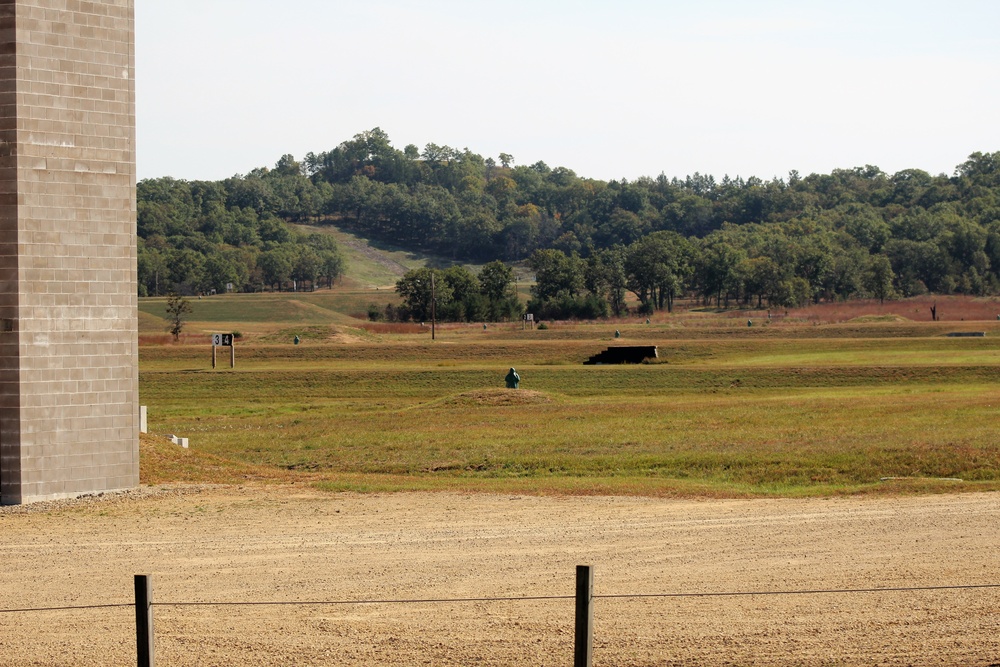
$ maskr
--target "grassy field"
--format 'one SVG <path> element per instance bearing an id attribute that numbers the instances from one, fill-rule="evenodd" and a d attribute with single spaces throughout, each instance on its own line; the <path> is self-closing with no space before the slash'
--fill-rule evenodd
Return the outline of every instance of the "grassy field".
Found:
<path id="1" fill-rule="evenodd" d="M 446 267 L 457 262 L 448 257 L 420 254 L 381 242 L 365 238 L 349 231 L 346 226 L 342 228 L 333 223 L 318 225 L 290 225 L 296 230 L 304 234 L 317 233 L 332 236 L 337 243 L 345 260 L 345 277 L 342 281 L 344 285 L 351 288 L 370 289 L 378 288 L 391 290 L 397 280 L 410 270 L 427 266 Z M 478 265 L 464 264 L 478 274 Z"/>
<path id="2" fill-rule="evenodd" d="M 369 303 L 383 304 L 397 301 L 393 290 L 338 289 L 334 290 L 321 289 L 313 292 L 241 294 L 221 295 L 188 299 L 192 309 L 186 331 L 205 329 L 216 330 L 222 323 L 257 331 L 270 331 L 277 324 L 288 326 L 343 324 L 358 324 L 356 317 L 364 317 Z M 140 333 L 161 332 L 168 328 L 165 321 L 167 297 L 140 299 L 140 313 L 153 316 L 140 321 Z"/>
<path id="3" fill-rule="evenodd" d="M 176 450 L 150 439 L 144 477 L 218 481 L 272 479 L 312 484 L 328 490 L 439 489 L 531 493 L 739 496 L 917 492 L 1000 488 L 1000 446 L 994 434 L 1000 411 L 1000 330 L 996 321 L 918 322 L 897 317 L 863 317 L 826 323 L 790 316 L 748 328 L 743 314 L 689 311 L 645 321 L 627 320 L 612 323 L 554 324 L 549 330 L 525 330 L 513 325 L 450 325 L 439 328 L 435 342 L 421 327 L 371 326 L 348 315 L 358 304 L 382 292 L 342 289 L 305 294 L 210 297 L 197 302 L 187 344 L 143 344 L 140 348 L 140 401 L 149 406 L 151 431 L 190 437 L 192 450 Z M 657 344 L 660 356 L 653 364 L 583 367 L 582 360 L 612 344 Z M 211 349 L 203 333 L 227 327 L 247 333 L 237 348 L 237 368 L 211 370 Z M 143 300 L 140 306 L 149 342 L 162 312 L 162 301 Z M 516 392 L 502 387 L 509 366 L 517 367 L 523 382 Z M 985 331 L 985 338 L 948 338 L 953 331 Z M 298 334 L 303 344 L 288 344 Z"/>

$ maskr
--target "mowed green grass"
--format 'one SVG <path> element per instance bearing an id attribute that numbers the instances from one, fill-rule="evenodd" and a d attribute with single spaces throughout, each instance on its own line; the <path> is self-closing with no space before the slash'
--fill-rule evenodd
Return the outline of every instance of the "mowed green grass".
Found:
<path id="1" fill-rule="evenodd" d="M 446 327 L 433 344 L 426 335 L 361 335 L 350 344 L 242 345 L 237 348 L 237 368 L 211 370 L 209 346 L 144 346 L 140 351 L 140 400 L 149 406 L 151 431 L 189 436 L 192 448 L 243 464 L 264 466 L 331 490 L 441 489 L 504 492 L 733 496 L 904 492 L 1000 488 L 1000 446 L 995 435 L 1000 411 L 1000 338 L 948 339 L 931 325 L 918 334 L 853 337 L 811 326 L 782 339 L 771 335 L 682 337 L 667 325 L 632 328 L 646 343 L 659 345 L 658 363 L 611 367 L 582 367 L 582 360 L 612 344 L 627 344 L 631 329 L 623 328 L 624 340 L 615 341 L 603 325 L 566 326 L 562 337 L 511 328 Z M 522 375 L 521 390 L 503 390 L 503 376 L 512 364 Z"/>
<path id="2" fill-rule="evenodd" d="M 215 324 L 228 324 L 242 332 L 273 329 L 275 324 L 287 327 L 337 324 L 350 326 L 361 323 L 353 315 L 364 316 L 372 303 L 384 308 L 387 303 L 397 303 L 398 299 L 393 290 L 329 289 L 322 288 L 311 292 L 213 295 L 200 298 L 187 297 L 192 311 L 185 316 L 185 333 L 218 328 Z M 145 316 L 141 322 L 143 333 L 162 332 L 169 328 L 166 311 L 167 297 L 152 297 L 139 300 L 139 312 Z"/>
<path id="3" fill-rule="evenodd" d="M 339 331 L 359 340 L 359 344 L 329 345 L 311 340 L 299 345 L 239 345 L 239 358 L 255 370 L 324 365 L 335 362 L 337 369 L 352 365 L 372 369 L 384 361 L 394 368 L 475 366 L 492 363 L 580 366 L 588 357 L 611 345 L 657 345 L 659 357 L 651 365 L 724 368 L 775 369 L 780 373 L 823 372 L 823 368 L 939 366 L 965 365 L 978 367 L 1000 365 L 1000 337 L 954 339 L 938 336 L 918 338 L 758 338 L 674 340 L 671 330 L 647 328 L 648 337 L 637 340 L 626 337 L 617 340 L 606 332 L 606 326 L 579 325 L 579 331 L 590 335 L 567 338 L 549 336 L 550 331 L 523 331 L 511 325 L 495 325 L 484 331 L 480 325 L 440 328 L 438 340 L 431 344 L 428 332 L 414 335 L 370 334 L 363 329 L 364 323 L 355 321 L 351 327 L 297 327 L 286 323 L 287 331 L 325 332 L 327 339 Z M 139 350 L 144 369 L 203 369 L 210 355 L 203 346 L 146 346 Z M 291 338 L 270 337 L 287 343 Z"/>

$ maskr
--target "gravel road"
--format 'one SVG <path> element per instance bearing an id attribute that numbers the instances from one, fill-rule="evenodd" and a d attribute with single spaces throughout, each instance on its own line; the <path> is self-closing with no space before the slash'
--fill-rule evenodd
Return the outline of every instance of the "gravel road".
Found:
<path id="1" fill-rule="evenodd" d="M 150 487 L 136 492 L 0 510 L 0 610 L 121 604 L 117 607 L 0 614 L 0 666 L 82 666 L 135 665 L 133 574 L 148 573 L 153 577 L 157 664 L 170 667 L 230 665 L 572 665 L 573 599 L 433 602 L 469 598 L 573 596 L 576 564 L 592 564 L 596 581 L 594 665 L 1000 665 L 1000 589 L 978 588 L 840 593 L 680 597 L 599 597 L 994 585 L 1000 583 L 1000 494 L 978 494 L 892 498 L 780 500 L 702 500 L 502 496 L 447 494 L 330 495 L 302 487 Z M 352 604 L 234 605 L 181 606 L 179 602 L 344 602 Z M 357 604 L 365 600 L 425 600 Z"/>

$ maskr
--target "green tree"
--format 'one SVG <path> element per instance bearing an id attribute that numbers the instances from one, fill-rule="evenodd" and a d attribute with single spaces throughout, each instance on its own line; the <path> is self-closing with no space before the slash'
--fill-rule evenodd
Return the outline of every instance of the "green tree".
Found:
<path id="1" fill-rule="evenodd" d="M 295 282 L 295 288 L 297 291 L 301 284 L 304 288 L 304 283 L 308 282 L 313 289 L 321 270 L 322 260 L 319 254 L 312 247 L 303 244 L 296 247 L 290 276 Z"/>
<path id="2" fill-rule="evenodd" d="M 207 292 L 214 290 L 218 292 L 225 292 L 228 284 L 242 285 L 246 278 L 246 267 L 239 262 L 232 254 L 224 253 L 213 253 L 205 262 L 203 274 L 202 289 Z"/>
<path id="3" fill-rule="evenodd" d="M 575 297 L 581 294 L 584 289 L 583 263 L 578 257 L 566 255 L 560 251 L 549 249 L 535 251 L 529 260 L 529 265 L 535 273 L 535 283 L 531 288 L 531 294 L 541 301 L 564 296 Z"/>
<path id="4" fill-rule="evenodd" d="M 261 271 L 262 278 L 266 284 L 280 291 L 283 283 L 291 279 L 291 275 L 294 267 L 295 258 L 292 252 L 286 247 L 281 246 L 261 253 L 257 263 Z"/>
<path id="5" fill-rule="evenodd" d="M 730 296 L 738 292 L 739 284 L 737 267 L 746 256 L 745 251 L 734 245 L 723 235 L 716 233 L 703 240 L 698 255 L 696 274 L 703 297 L 708 301 L 714 297 L 717 306 L 721 306 L 724 298 L 727 307 Z"/>
<path id="6" fill-rule="evenodd" d="M 691 263 L 693 249 L 690 243 L 676 232 L 663 231 L 651 234 L 632 244 L 626 251 L 624 262 L 627 289 L 636 294 L 642 304 L 643 310 L 647 312 L 666 307 L 668 312 L 672 312 L 674 298 L 682 291 L 692 268 Z"/>
<path id="7" fill-rule="evenodd" d="M 139 238 L 137 256 L 137 272 L 140 296 L 156 296 L 160 294 L 161 283 L 166 283 L 169 275 L 169 270 L 164 252 L 156 248 L 147 247 L 143 240 Z"/>
<path id="8" fill-rule="evenodd" d="M 478 276 L 481 293 L 491 301 L 500 301 L 510 296 L 514 274 L 512 268 L 499 260 L 495 260 L 483 266 Z"/>
<path id="9" fill-rule="evenodd" d="M 780 289 L 782 274 L 780 267 L 770 257 L 758 257 L 745 260 L 741 263 L 740 271 L 744 278 L 744 288 L 748 297 L 757 296 L 757 308 L 761 308 L 763 299 L 767 299 L 769 305 L 785 305 L 779 303 L 781 291 Z"/>
<path id="10" fill-rule="evenodd" d="M 432 313 L 432 300 L 436 305 L 436 309 L 446 309 L 451 305 L 453 295 L 452 288 L 444 278 L 442 270 L 428 268 L 421 268 L 408 271 L 396 284 L 395 290 L 403 300 L 403 306 L 412 319 L 419 321 L 427 321 L 431 319 Z"/>
<path id="11" fill-rule="evenodd" d="M 484 265 L 478 276 L 481 294 L 486 301 L 487 319 L 497 321 L 519 317 L 522 312 L 522 306 L 515 290 L 513 269 L 499 260 L 495 260 Z"/>
<path id="12" fill-rule="evenodd" d="M 882 303 L 888 298 L 894 298 L 896 294 L 893 284 L 895 276 L 889 258 L 882 254 L 878 254 L 871 257 L 863 279 L 865 288 Z"/>
<path id="13" fill-rule="evenodd" d="M 174 337 L 175 341 L 179 340 L 184 324 L 187 315 L 192 312 L 192 306 L 184 297 L 175 293 L 171 293 L 168 297 L 166 307 L 166 311 L 170 327 L 169 331 Z"/>
<path id="14" fill-rule="evenodd" d="M 873 206 L 866 204 L 850 204 L 839 208 L 839 213 L 842 217 L 844 230 L 864 248 L 873 253 L 879 252 L 890 237 L 891 233 L 889 225 Z"/>
<path id="15" fill-rule="evenodd" d="M 181 248 L 170 251 L 167 264 L 172 291 L 183 293 L 194 293 L 202 283 L 205 259 L 204 254 L 192 248 Z"/>
<path id="16" fill-rule="evenodd" d="M 333 282 L 339 278 L 343 273 L 344 267 L 344 261 L 342 255 L 336 250 L 321 250 L 319 253 L 320 259 L 319 278 L 326 279 L 328 288 L 332 288 Z"/>

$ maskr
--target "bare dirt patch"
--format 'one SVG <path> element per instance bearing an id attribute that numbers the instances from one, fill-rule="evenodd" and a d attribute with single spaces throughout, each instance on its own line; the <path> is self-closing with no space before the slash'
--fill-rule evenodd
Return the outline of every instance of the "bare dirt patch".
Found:
<path id="1" fill-rule="evenodd" d="M 0 511 L 0 609 L 130 603 L 133 573 L 153 575 L 157 662 L 162 665 L 564 665 L 572 663 L 573 600 L 242 606 L 171 606 L 191 602 L 317 602 L 555 596 L 572 596 L 576 564 L 594 565 L 596 595 L 791 591 L 994 584 L 1000 571 L 1000 495 L 989 494 L 873 499 L 720 501 L 590 497 L 559 498 L 448 494 L 326 495 L 293 486 L 181 486 Z M 987 665 L 1000 661 L 999 604 L 995 589 L 664 598 L 599 598 L 595 604 L 595 665 Z M 134 665 L 134 610 L 123 608 L 0 614 L 0 665 Z"/>

